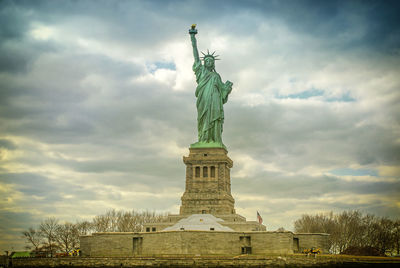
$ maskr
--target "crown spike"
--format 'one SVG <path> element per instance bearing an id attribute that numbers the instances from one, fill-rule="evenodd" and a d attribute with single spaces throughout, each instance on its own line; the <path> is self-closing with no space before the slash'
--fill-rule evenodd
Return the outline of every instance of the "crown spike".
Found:
<path id="1" fill-rule="evenodd" d="M 207 55 L 209 55 L 209 49 L 207 49 Z"/>
<path id="2" fill-rule="evenodd" d="M 201 53 L 205 56 L 207 55 L 201 51 Z"/>

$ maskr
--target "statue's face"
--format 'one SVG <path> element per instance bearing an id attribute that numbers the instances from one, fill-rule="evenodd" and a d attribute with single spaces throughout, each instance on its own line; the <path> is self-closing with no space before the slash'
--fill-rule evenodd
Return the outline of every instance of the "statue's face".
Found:
<path id="1" fill-rule="evenodd" d="M 214 66 L 214 59 L 210 57 L 206 57 L 204 60 L 204 64 L 206 68 L 213 68 Z"/>

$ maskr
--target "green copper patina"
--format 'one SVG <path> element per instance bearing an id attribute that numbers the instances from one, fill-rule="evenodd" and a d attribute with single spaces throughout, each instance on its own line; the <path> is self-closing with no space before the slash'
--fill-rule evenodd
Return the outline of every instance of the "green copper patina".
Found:
<path id="1" fill-rule="evenodd" d="M 207 54 L 202 53 L 204 57 L 202 57 L 204 63 L 202 64 L 199 55 L 195 35 L 198 33 L 194 23 L 189 31 L 191 39 L 193 50 L 194 59 L 193 70 L 196 76 L 197 87 L 195 93 L 197 100 L 196 104 L 198 114 L 197 118 L 198 126 L 198 142 L 191 144 L 191 148 L 226 148 L 222 141 L 222 136 L 224 117 L 223 104 L 225 104 L 232 89 L 232 82 L 228 81 L 223 83 L 220 76 L 215 70 L 215 61 L 218 56 L 207 52 Z"/>

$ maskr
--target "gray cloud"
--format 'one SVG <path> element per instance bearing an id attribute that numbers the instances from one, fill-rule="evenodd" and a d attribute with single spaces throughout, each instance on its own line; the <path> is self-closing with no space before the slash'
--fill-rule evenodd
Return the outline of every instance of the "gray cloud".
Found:
<path id="1" fill-rule="evenodd" d="M 399 120 L 398 37 L 399 23 L 395 3 L 302 1 L 286 3 L 271 1 L 230 1 L 229 5 L 222 1 L 117 1 L 2 1 L 0 5 L 0 134 L 1 164 L 0 169 L 1 215 L 11 218 L 1 228 L 18 240 L 18 232 L 10 231 L 11 221 L 26 221 L 19 228 L 37 225 L 44 216 L 54 215 L 63 220 L 89 218 L 110 208 L 125 209 L 148 209 L 176 213 L 184 187 L 185 168 L 181 157 L 188 154 L 187 147 L 196 140 L 195 82 L 191 69 L 191 51 L 187 28 L 197 22 L 199 49 L 217 50 L 223 59 L 216 68 L 223 78 L 233 81 L 235 87 L 225 108 L 224 141 L 234 162 L 232 173 L 232 190 L 239 213 L 251 218 L 257 208 L 265 216 L 269 230 L 281 226 L 291 228 L 290 223 L 305 212 L 357 209 L 383 216 L 398 217 L 399 174 L 398 169 L 400 150 L 398 143 Z M 374 171 L 372 177 L 329 175 L 332 170 L 345 169 L 349 170 L 364 169 Z M 4 250 L 13 238 L 9 238 L 1 246 Z M 178 78 L 189 77 L 178 83 Z"/>
<path id="2" fill-rule="evenodd" d="M 18 147 L 11 141 L 6 139 L 0 139 L 0 148 L 4 148 L 8 150 L 14 150 Z"/>

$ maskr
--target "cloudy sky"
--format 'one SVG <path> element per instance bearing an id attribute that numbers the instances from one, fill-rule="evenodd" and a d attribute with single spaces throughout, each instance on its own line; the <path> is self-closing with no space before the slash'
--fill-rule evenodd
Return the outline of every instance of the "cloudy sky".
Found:
<path id="1" fill-rule="evenodd" d="M 185 168 L 181 157 L 188 154 L 188 146 L 196 141 L 195 77 L 191 69 L 193 59 L 188 29 L 192 23 L 197 23 L 199 50 L 215 51 L 222 57 L 215 67 L 224 81 L 229 80 L 235 85 L 225 107 L 224 142 L 234 163 L 232 171 L 232 193 L 236 201 L 236 212 L 254 221 L 258 209 L 269 231 L 282 227 L 292 230 L 294 221 L 303 214 L 357 209 L 364 212 L 397 219 L 400 215 L 400 30 L 399 4 L 394 1 L 106 1 L 0 1 L 0 250 L 21 249 L 25 245 L 20 233 L 31 226 L 35 227 L 46 217 L 53 216 L 65 221 L 89 219 L 110 209 L 137 210 L 178 213 L 185 182 Z"/>

